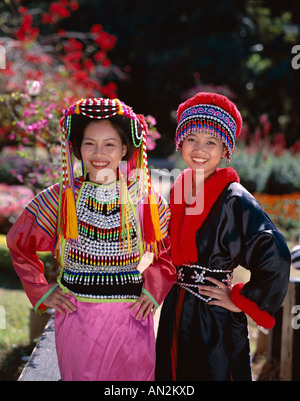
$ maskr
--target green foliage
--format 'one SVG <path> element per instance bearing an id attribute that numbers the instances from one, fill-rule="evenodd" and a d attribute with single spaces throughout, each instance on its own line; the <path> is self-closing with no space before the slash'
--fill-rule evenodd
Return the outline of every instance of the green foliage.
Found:
<path id="1" fill-rule="evenodd" d="M 241 150 L 235 149 L 230 166 L 236 169 L 240 177 L 241 183 L 250 192 L 263 192 L 268 178 L 269 172 L 269 166 L 265 162 L 262 170 L 263 161 L 260 154 L 251 154 L 242 149 Z"/>
<path id="2" fill-rule="evenodd" d="M 265 192 L 271 194 L 277 194 L 290 193 L 300 191 L 300 166 L 299 157 L 293 156 L 287 152 L 284 156 L 277 158 L 272 158 L 271 168 L 268 179 L 266 183 Z"/>
<path id="3" fill-rule="evenodd" d="M 236 148 L 233 154 L 231 166 L 237 170 L 241 180 L 241 184 L 245 186 L 250 192 L 262 192 L 270 194 L 288 194 L 294 192 L 300 191 L 300 169 L 299 156 L 295 156 L 286 150 L 280 157 L 273 156 L 275 155 L 271 153 L 265 156 L 262 152 L 252 153 L 248 152 L 243 146 L 241 149 Z"/>
<path id="4" fill-rule="evenodd" d="M 10 279 L 18 282 L 19 280 L 17 276 L 13 267 L 9 251 L 6 244 L 6 235 L 0 235 L 0 275 L 2 276 L 4 275 Z M 59 269 L 58 265 L 51 252 L 40 252 L 38 254 L 40 259 L 43 263 L 45 268 L 45 275 L 47 278 L 48 282 L 54 282 L 56 277 Z"/>

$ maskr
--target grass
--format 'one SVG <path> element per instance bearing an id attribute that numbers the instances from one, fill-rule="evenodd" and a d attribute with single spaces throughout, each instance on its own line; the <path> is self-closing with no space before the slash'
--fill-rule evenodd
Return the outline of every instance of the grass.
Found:
<path id="1" fill-rule="evenodd" d="M 6 325 L 5 329 L 1 330 L 0 335 L 0 345 L 1 349 L 6 346 L 13 347 L 17 344 L 28 342 L 29 337 L 29 333 L 23 329 L 28 325 L 29 317 L 29 310 L 30 304 L 23 290 L 9 290 L 0 288 L 0 297 L 2 306 L 4 306 L 6 313 Z"/>
<path id="2" fill-rule="evenodd" d="M 0 344 L 0 381 L 15 381 L 19 376 L 25 364 L 22 360 L 22 356 L 27 356 L 31 354 L 34 345 L 30 341 L 30 313 L 31 305 L 24 291 L 20 281 L 13 268 L 7 247 L 5 235 L 0 235 L 0 314 Z M 56 275 L 56 266 L 53 266 L 53 257 L 48 255 L 48 253 L 42 253 L 40 254 L 48 273 L 48 281 L 52 275 Z M 5 313 L 5 328 L 1 328 L 3 325 L 3 310 Z"/>
<path id="3" fill-rule="evenodd" d="M 0 381 L 14 381 L 18 378 L 25 363 L 22 361 L 22 357 L 28 355 L 32 352 L 33 346 L 30 342 L 29 323 L 30 303 L 24 291 L 19 279 L 13 269 L 8 259 L 5 236 L 0 234 L 0 254 L 1 258 L 0 277 L 0 303 L 2 315 L 1 317 L 0 340 Z"/>
<path id="4" fill-rule="evenodd" d="M 16 381 L 24 365 L 22 358 L 23 356 L 28 355 L 32 352 L 33 347 L 30 343 L 29 332 L 29 322 L 30 304 L 24 291 L 16 280 L 11 278 L 7 278 L 6 275 L 0 274 L 0 305 L 4 307 L 5 315 L 5 327 L 0 329 L 0 381 Z"/>

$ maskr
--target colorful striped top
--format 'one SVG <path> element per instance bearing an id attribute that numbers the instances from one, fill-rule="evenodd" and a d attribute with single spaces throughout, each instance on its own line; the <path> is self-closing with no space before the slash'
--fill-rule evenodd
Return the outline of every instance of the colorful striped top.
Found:
<path id="1" fill-rule="evenodd" d="M 36 222 L 49 236 L 54 237 L 56 233 L 56 227 L 58 212 L 59 194 L 60 184 L 58 183 L 40 192 L 25 208 L 36 217 Z M 170 210 L 167 204 L 163 198 L 159 195 L 158 203 L 159 217 L 161 226 L 161 230 L 164 238 L 168 235 L 168 226 L 170 218 Z M 76 201 L 84 179 L 83 176 L 75 179 L 75 195 Z M 131 183 L 128 188 L 130 195 L 134 198 L 134 183 Z"/>
<path id="2" fill-rule="evenodd" d="M 70 291 L 79 300 L 85 302 L 134 302 L 143 291 L 151 297 L 149 291 L 143 287 L 143 279 L 138 267 L 144 250 L 140 250 L 139 230 L 136 219 L 136 214 L 131 210 L 130 230 L 123 233 L 121 218 L 119 200 L 119 182 L 108 185 L 100 185 L 85 180 L 83 176 L 75 179 L 75 194 L 79 237 L 75 240 L 63 241 L 58 248 L 60 252 L 59 257 L 62 269 L 58 278 L 58 283 L 63 290 Z M 27 205 L 26 209 L 34 218 L 37 225 L 52 239 L 53 253 L 58 239 L 56 235 L 58 214 L 60 184 L 56 184 L 41 192 Z M 170 215 L 170 210 L 163 198 L 159 195 L 158 204 L 159 218 L 163 239 L 168 238 L 168 226 Z M 136 205 L 143 201 L 137 197 L 135 182 L 128 185 L 128 193 L 131 199 L 131 203 Z M 158 307 L 159 305 L 153 297 L 154 304 Z"/>

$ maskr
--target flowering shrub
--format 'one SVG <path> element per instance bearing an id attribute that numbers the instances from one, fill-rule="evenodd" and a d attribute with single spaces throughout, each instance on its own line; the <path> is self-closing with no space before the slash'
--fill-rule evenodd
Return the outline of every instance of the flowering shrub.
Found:
<path id="1" fill-rule="evenodd" d="M 156 146 L 156 140 L 157 140 L 162 137 L 161 136 L 159 132 L 157 131 L 155 127 L 157 123 L 155 118 L 152 116 L 149 115 L 145 117 L 145 119 L 148 125 L 149 130 L 149 134 L 146 139 L 146 142 L 147 148 L 149 151 L 153 150 Z"/>
<path id="2" fill-rule="evenodd" d="M 58 122 L 64 108 L 83 97 L 103 96 L 108 97 L 116 97 L 116 84 L 112 82 L 103 83 L 113 69 L 116 76 L 119 70 L 111 64 L 107 54 L 116 45 L 116 37 L 105 32 L 99 24 L 92 26 L 89 32 L 69 32 L 59 29 L 59 24 L 73 12 L 79 8 L 78 2 L 74 0 L 65 0 L 42 3 L 43 7 L 48 6 L 48 9 L 38 8 L 29 9 L 23 6 L 21 0 L 13 0 L 12 2 L 19 13 L 12 15 L 7 9 L 1 13 L 0 32 L 5 33 L 0 40 L 0 45 L 5 47 L 6 68 L 2 69 L 0 76 L 1 98 L 0 110 L 2 121 L 6 120 L 7 130 L 11 125 L 12 120 L 15 124 L 13 132 L 9 132 L 11 140 L 22 132 L 37 137 L 43 132 L 57 130 Z M 39 138 L 40 142 L 48 143 L 49 139 L 45 133 L 43 140 Z M 31 140 L 24 137 L 25 144 Z"/>
<path id="3" fill-rule="evenodd" d="M 11 225 L 14 223 L 23 210 L 26 205 L 31 201 L 35 194 L 28 188 L 24 186 L 14 185 L 12 186 L 5 183 L 0 183 L 0 223 L 1 233 L 6 233 Z"/>
<path id="4" fill-rule="evenodd" d="M 107 53 L 115 47 L 116 37 L 104 31 L 100 24 L 92 25 L 89 32 L 70 32 L 60 29 L 60 23 L 79 8 L 79 3 L 75 0 L 66 0 L 43 2 L 40 8 L 25 8 L 21 0 L 10 0 L 18 12 L 13 15 L 8 11 L 14 8 L 6 6 L 1 14 L 0 32 L 5 33 L 0 40 L 0 45 L 4 46 L 6 55 L 6 68 L 0 71 L 0 117 L 2 124 L 0 131 L 0 147 L 9 144 L 17 146 L 18 155 L 25 157 L 22 164 L 19 157 L 14 160 L 7 156 L 2 162 L 2 175 L 9 175 L 9 180 L 18 178 L 18 182 L 40 189 L 57 181 L 60 161 L 59 143 L 60 145 L 59 124 L 63 109 L 81 98 L 101 96 L 111 98 L 117 97 L 115 82 L 104 83 L 112 73 L 120 79 L 125 77 L 122 71 L 111 63 Z M 150 151 L 155 147 L 155 141 L 159 136 L 153 125 L 157 123 L 148 116 L 152 123 L 148 143 Z"/>
<path id="5" fill-rule="evenodd" d="M 296 191 L 300 191 L 300 165 L 299 161 L 300 153 L 299 141 L 288 149 L 286 147 L 285 136 L 281 133 L 274 134 L 272 138 L 270 135 L 271 125 L 267 115 L 262 115 L 259 120 L 259 123 L 252 134 L 246 124 L 244 124 L 241 134 L 237 139 L 236 149 L 234 150 L 231 164 L 238 172 L 240 176 L 242 184 L 251 192 L 263 192 L 271 194 L 288 194 Z"/>
<path id="6" fill-rule="evenodd" d="M 257 193 L 253 193 L 255 197 L 263 207 L 266 212 L 270 217 L 276 226 L 283 231 L 283 233 L 287 239 L 295 239 L 299 236 L 300 228 L 300 193 L 294 193 L 282 195 L 273 195 Z"/>
<path id="7" fill-rule="evenodd" d="M 0 117 L 2 124 L 0 135 L 0 147 L 8 144 L 17 145 L 19 154 L 27 157 L 22 170 L 17 166 L 11 165 L 12 160 L 7 161 L 11 167 L 10 173 L 19 178 L 19 182 L 26 183 L 36 181 L 40 188 L 42 174 L 46 169 L 46 163 L 52 170 L 47 172 L 47 179 L 54 181 L 57 176 L 60 155 L 57 151 L 60 142 L 59 123 L 63 109 L 83 97 L 103 96 L 108 97 L 116 97 L 116 84 L 112 82 L 102 83 L 113 69 L 116 75 L 119 70 L 110 63 L 107 53 L 115 47 L 116 38 L 103 30 L 100 24 L 91 26 L 90 31 L 83 33 L 62 31 L 59 27 L 61 22 L 79 8 L 79 3 L 75 0 L 66 0 L 43 2 L 41 8 L 25 8 L 21 0 L 10 0 L 10 5 L 2 5 L 0 27 L 1 34 L 0 45 L 5 47 L 5 68 L 0 71 Z M 38 148 L 45 149 L 42 159 Z M 30 173 L 26 169 L 30 164 L 34 167 Z M 29 148 L 34 150 L 28 154 Z M 36 160 L 41 160 L 39 165 Z"/>
<path id="8" fill-rule="evenodd" d="M 253 153 L 249 152 L 247 148 L 238 144 L 235 148 L 230 166 L 236 169 L 240 177 L 242 185 L 243 185 L 251 192 L 260 192 L 272 194 L 288 194 L 296 191 L 300 191 L 300 168 L 299 157 L 286 150 L 280 157 L 276 156 L 271 153 L 266 155 L 262 152 Z"/>
<path id="9" fill-rule="evenodd" d="M 0 166 L 0 182 L 5 182 L 8 184 L 13 185 L 22 184 L 26 186 L 36 193 L 48 186 L 59 180 L 59 158 L 60 150 L 57 148 L 57 154 L 52 163 L 50 163 L 45 152 L 41 148 L 37 151 L 33 148 L 27 149 L 25 154 L 22 152 L 16 152 L 13 147 L 6 147 L 1 155 Z"/>
<path id="10" fill-rule="evenodd" d="M 93 25 L 89 32 L 67 32 L 59 28 L 60 23 L 80 7 L 76 0 L 62 0 L 49 3 L 42 3 L 43 8 L 28 8 L 23 6 L 21 0 L 11 0 L 18 12 L 13 16 L 8 10 L 2 11 L 0 28 L 5 34 L 0 40 L 0 44 L 4 46 L 6 53 L 6 69 L 1 71 L 2 83 L 1 87 L 8 91 L 16 91 L 23 87 L 26 80 L 56 83 L 56 87 L 65 92 L 64 97 L 73 97 L 66 103 L 71 103 L 81 97 L 89 97 L 100 93 L 106 97 L 116 97 L 116 86 L 113 82 L 109 82 L 104 86 L 103 81 L 113 67 L 106 53 L 113 49 L 116 43 L 116 37 L 104 31 L 100 24 Z"/>
<path id="11" fill-rule="evenodd" d="M 271 123 L 268 118 L 267 114 L 263 114 L 259 117 L 259 121 L 257 125 L 254 130 L 254 133 L 250 132 L 249 128 L 245 122 L 244 122 L 242 130 L 240 135 L 237 139 L 237 143 L 246 146 L 245 151 L 246 149 L 247 153 L 254 154 L 258 152 L 262 154 L 263 158 L 267 160 L 270 155 L 277 157 L 284 156 L 287 150 L 293 155 L 300 156 L 300 140 L 296 141 L 291 147 L 287 148 L 286 143 L 285 136 L 283 132 L 276 133 L 272 136 L 270 135 L 271 129 Z"/>

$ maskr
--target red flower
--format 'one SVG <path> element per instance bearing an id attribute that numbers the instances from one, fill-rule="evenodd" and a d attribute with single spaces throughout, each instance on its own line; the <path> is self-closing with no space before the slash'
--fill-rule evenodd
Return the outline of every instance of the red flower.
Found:
<path id="1" fill-rule="evenodd" d="M 72 11 L 76 11 L 79 7 L 79 5 L 77 1 L 76 0 L 72 0 L 70 3 L 70 8 Z"/>
<path id="2" fill-rule="evenodd" d="M 278 145 L 283 148 L 287 147 L 286 146 L 286 143 L 284 134 L 282 133 L 278 133 L 274 135 L 274 145 Z"/>
<path id="3" fill-rule="evenodd" d="M 95 39 L 95 41 L 103 50 L 108 51 L 113 49 L 117 40 L 115 36 L 111 35 L 106 32 L 102 31 Z"/>
<path id="4" fill-rule="evenodd" d="M 300 140 L 299 140 L 295 142 L 294 145 L 289 148 L 289 150 L 292 152 L 290 153 L 296 154 L 300 154 Z"/>
<path id="5" fill-rule="evenodd" d="M 53 24 L 54 22 L 53 16 L 48 13 L 43 13 L 42 16 L 42 24 Z"/>
<path id="6" fill-rule="evenodd" d="M 35 40 L 39 33 L 40 32 L 38 28 L 32 28 L 30 32 L 29 33 L 28 40 L 31 41 Z"/>
<path id="7" fill-rule="evenodd" d="M 19 13 L 22 14 L 26 13 L 28 10 L 26 7 L 22 6 L 21 5 L 18 9 Z"/>
<path id="8" fill-rule="evenodd" d="M 102 66 L 106 68 L 107 68 L 111 66 L 111 61 L 110 60 L 106 58 L 106 59 L 102 61 Z"/>
<path id="9" fill-rule="evenodd" d="M 93 25 L 90 31 L 90 32 L 94 34 L 99 33 L 103 30 L 102 25 L 98 24 L 94 24 L 96 25 Z"/>
<path id="10" fill-rule="evenodd" d="M 94 70 L 95 68 L 94 64 L 93 63 L 90 59 L 86 59 L 84 62 L 84 67 L 88 72 L 89 70 L 89 72 Z"/>
<path id="11" fill-rule="evenodd" d="M 26 61 L 33 64 L 38 63 L 40 63 L 40 57 L 33 53 L 27 53 L 26 55 L 25 53 L 24 60 Z"/>
<path id="12" fill-rule="evenodd" d="M 83 44 L 79 41 L 73 38 L 69 38 L 71 39 L 68 39 L 67 43 L 64 47 L 65 52 L 71 52 L 75 50 L 82 50 L 83 48 Z"/>
<path id="13" fill-rule="evenodd" d="M 30 28 L 33 20 L 32 16 L 29 14 L 25 14 L 23 18 L 23 22 L 21 28 L 23 28 L 25 30 Z"/>
<path id="14" fill-rule="evenodd" d="M 43 76 L 43 73 L 41 71 L 31 70 L 27 70 L 25 74 L 25 80 L 32 80 L 41 81 Z"/>
<path id="15" fill-rule="evenodd" d="M 60 18 L 66 18 L 70 16 L 70 11 L 65 8 L 65 7 L 60 4 L 56 3 L 52 3 L 49 8 L 49 13 L 51 14 L 52 12 L 53 16 Z"/>
<path id="16" fill-rule="evenodd" d="M 263 135 L 266 136 L 270 133 L 271 128 L 271 124 L 269 121 L 265 123 L 263 127 Z"/>
<path id="17" fill-rule="evenodd" d="M 4 75 L 8 77 L 12 77 L 17 74 L 16 73 L 16 72 L 13 68 L 13 62 L 12 62 L 9 60 L 7 60 L 6 63 L 6 68 L 1 70 L 1 75 Z"/>
<path id="18" fill-rule="evenodd" d="M 18 40 L 23 41 L 33 41 L 37 37 L 39 33 L 39 29 L 37 28 L 32 28 L 32 22 L 33 20 L 31 15 L 29 14 L 24 14 L 23 18 L 22 23 L 19 29 L 15 34 L 15 36 Z"/>
<path id="19" fill-rule="evenodd" d="M 64 60 L 72 64 L 74 62 L 76 62 L 80 60 L 83 54 L 81 51 L 70 51 L 64 56 Z"/>
<path id="20" fill-rule="evenodd" d="M 105 86 L 103 86 L 102 85 L 101 90 L 102 95 L 107 96 L 109 98 L 113 98 L 117 97 L 116 91 L 117 87 L 115 83 L 111 82 L 110 82 Z"/>
<path id="21" fill-rule="evenodd" d="M 93 55 L 95 56 L 93 56 L 95 61 L 103 61 L 106 57 L 106 53 L 103 51 L 98 51 L 98 52 Z"/>
<path id="22" fill-rule="evenodd" d="M 74 72 L 74 78 L 80 82 L 84 83 L 88 77 L 88 76 L 87 72 L 82 70 L 77 70 L 79 71 Z"/>

